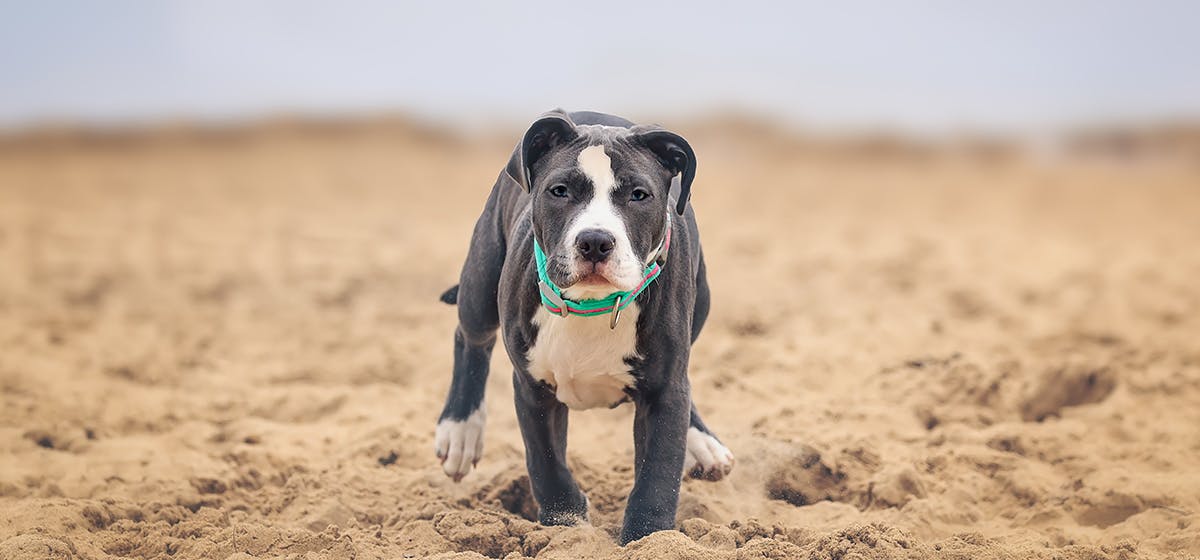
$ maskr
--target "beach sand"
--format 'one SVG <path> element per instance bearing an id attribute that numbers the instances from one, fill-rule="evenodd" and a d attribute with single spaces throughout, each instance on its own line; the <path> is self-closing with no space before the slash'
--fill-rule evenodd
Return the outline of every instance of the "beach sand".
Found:
<path id="1" fill-rule="evenodd" d="M 516 136 L 463 138 L 395 122 L 359 127 L 263 125 L 234 133 L 163 130 L 109 138 L 63 133 L 17 138 L 0 147 L 0 559 L 96 558 L 522 558 L 1111 559 L 1200 557 L 1200 165 L 1185 161 L 1101 161 L 1078 158 L 957 156 L 887 149 L 823 150 L 748 126 L 677 125 L 698 152 L 694 197 L 713 290 L 713 313 L 691 356 L 692 391 L 708 423 L 737 457 L 736 470 L 723 482 L 684 481 L 678 515 L 680 531 L 662 531 L 623 548 L 613 542 L 632 481 L 632 406 L 571 414 L 569 461 L 592 505 L 591 527 L 539 527 L 529 492 L 505 352 L 497 348 L 488 389 L 486 447 L 479 466 L 457 485 L 442 473 L 432 447 L 434 426 L 449 384 L 455 310 L 436 299 L 457 278 L 472 226 Z"/>

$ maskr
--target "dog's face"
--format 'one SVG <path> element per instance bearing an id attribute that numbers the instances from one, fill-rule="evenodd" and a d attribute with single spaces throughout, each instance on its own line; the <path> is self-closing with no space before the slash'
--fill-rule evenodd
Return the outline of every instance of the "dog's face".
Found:
<path id="1" fill-rule="evenodd" d="M 563 290 L 566 297 L 574 299 L 602 298 L 613 292 L 634 290 L 642 281 L 645 268 L 655 257 L 664 237 L 669 218 L 672 177 L 689 168 L 690 148 L 678 135 L 655 128 L 625 128 L 590 125 L 576 125 L 556 116 L 547 125 L 544 118 L 531 128 L 521 149 L 525 185 L 531 196 L 534 234 L 547 256 L 547 274 Z M 687 200 L 684 192 L 677 208 L 682 209 Z"/>
<path id="2" fill-rule="evenodd" d="M 643 270 L 662 241 L 667 218 L 671 173 L 645 148 L 602 130 L 585 130 L 593 127 L 582 126 L 580 137 L 536 163 L 531 191 L 535 234 L 547 255 L 547 271 L 550 279 L 574 299 L 599 298 L 615 291 L 631 291 L 641 282 Z"/>

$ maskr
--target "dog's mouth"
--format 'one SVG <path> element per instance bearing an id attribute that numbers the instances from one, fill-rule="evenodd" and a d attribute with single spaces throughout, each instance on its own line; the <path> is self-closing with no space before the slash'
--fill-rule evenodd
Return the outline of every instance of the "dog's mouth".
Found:
<path id="1" fill-rule="evenodd" d="M 607 262 L 600 263 L 582 262 L 576 261 L 573 267 L 570 259 L 565 257 L 552 258 L 547 269 L 548 276 L 562 291 L 570 290 L 577 297 L 584 297 L 588 298 L 601 297 L 616 291 L 621 291 L 620 284 L 612 278 L 616 268 Z"/>
<path id="2" fill-rule="evenodd" d="M 563 297 L 575 300 L 601 299 L 618 292 L 626 292 L 635 288 L 641 279 L 639 275 L 630 273 L 629 267 L 620 259 L 610 259 L 599 263 L 595 263 L 579 258 L 575 255 L 559 253 L 549 256 L 547 264 L 547 276 L 562 292 Z"/>
<path id="3" fill-rule="evenodd" d="M 611 267 L 606 266 L 602 263 L 578 263 L 568 282 L 559 286 L 563 289 L 571 289 L 576 292 L 584 290 L 594 295 L 600 292 L 605 292 L 605 296 L 608 292 L 618 291 L 617 285 L 608 274 Z"/>
<path id="4" fill-rule="evenodd" d="M 608 277 L 606 273 L 609 267 L 603 265 L 605 263 L 583 263 L 578 266 L 574 286 L 586 286 L 591 287 L 614 286 L 613 281 Z"/>

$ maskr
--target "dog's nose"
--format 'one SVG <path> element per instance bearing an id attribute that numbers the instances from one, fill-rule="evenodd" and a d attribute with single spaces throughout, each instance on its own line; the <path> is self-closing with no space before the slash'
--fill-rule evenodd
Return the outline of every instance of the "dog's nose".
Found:
<path id="1" fill-rule="evenodd" d="M 610 233 L 606 231 L 598 229 L 591 229 L 580 232 L 577 236 L 575 242 L 575 246 L 582 258 L 594 263 L 598 263 L 607 259 L 612 252 L 615 246 L 615 237 Z"/>

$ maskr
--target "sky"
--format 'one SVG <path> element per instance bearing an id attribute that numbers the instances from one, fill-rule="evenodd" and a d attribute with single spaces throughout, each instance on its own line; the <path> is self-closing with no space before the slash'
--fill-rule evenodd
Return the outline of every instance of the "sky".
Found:
<path id="1" fill-rule="evenodd" d="M 1200 118 L 1200 1 L 1004 1 L 690 2 L 442 2 L 82 0 L 0 1 L 0 127 L 24 126 L 49 120 L 112 123 L 174 119 L 236 119 L 288 112 L 331 113 L 402 111 L 445 122 L 527 122 L 549 108 L 588 109 L 659 120 L 732 110 L 817 128 L 888 127 L 917 131 L 991 130 L 1022 131 L 1083 124 Z"/>

